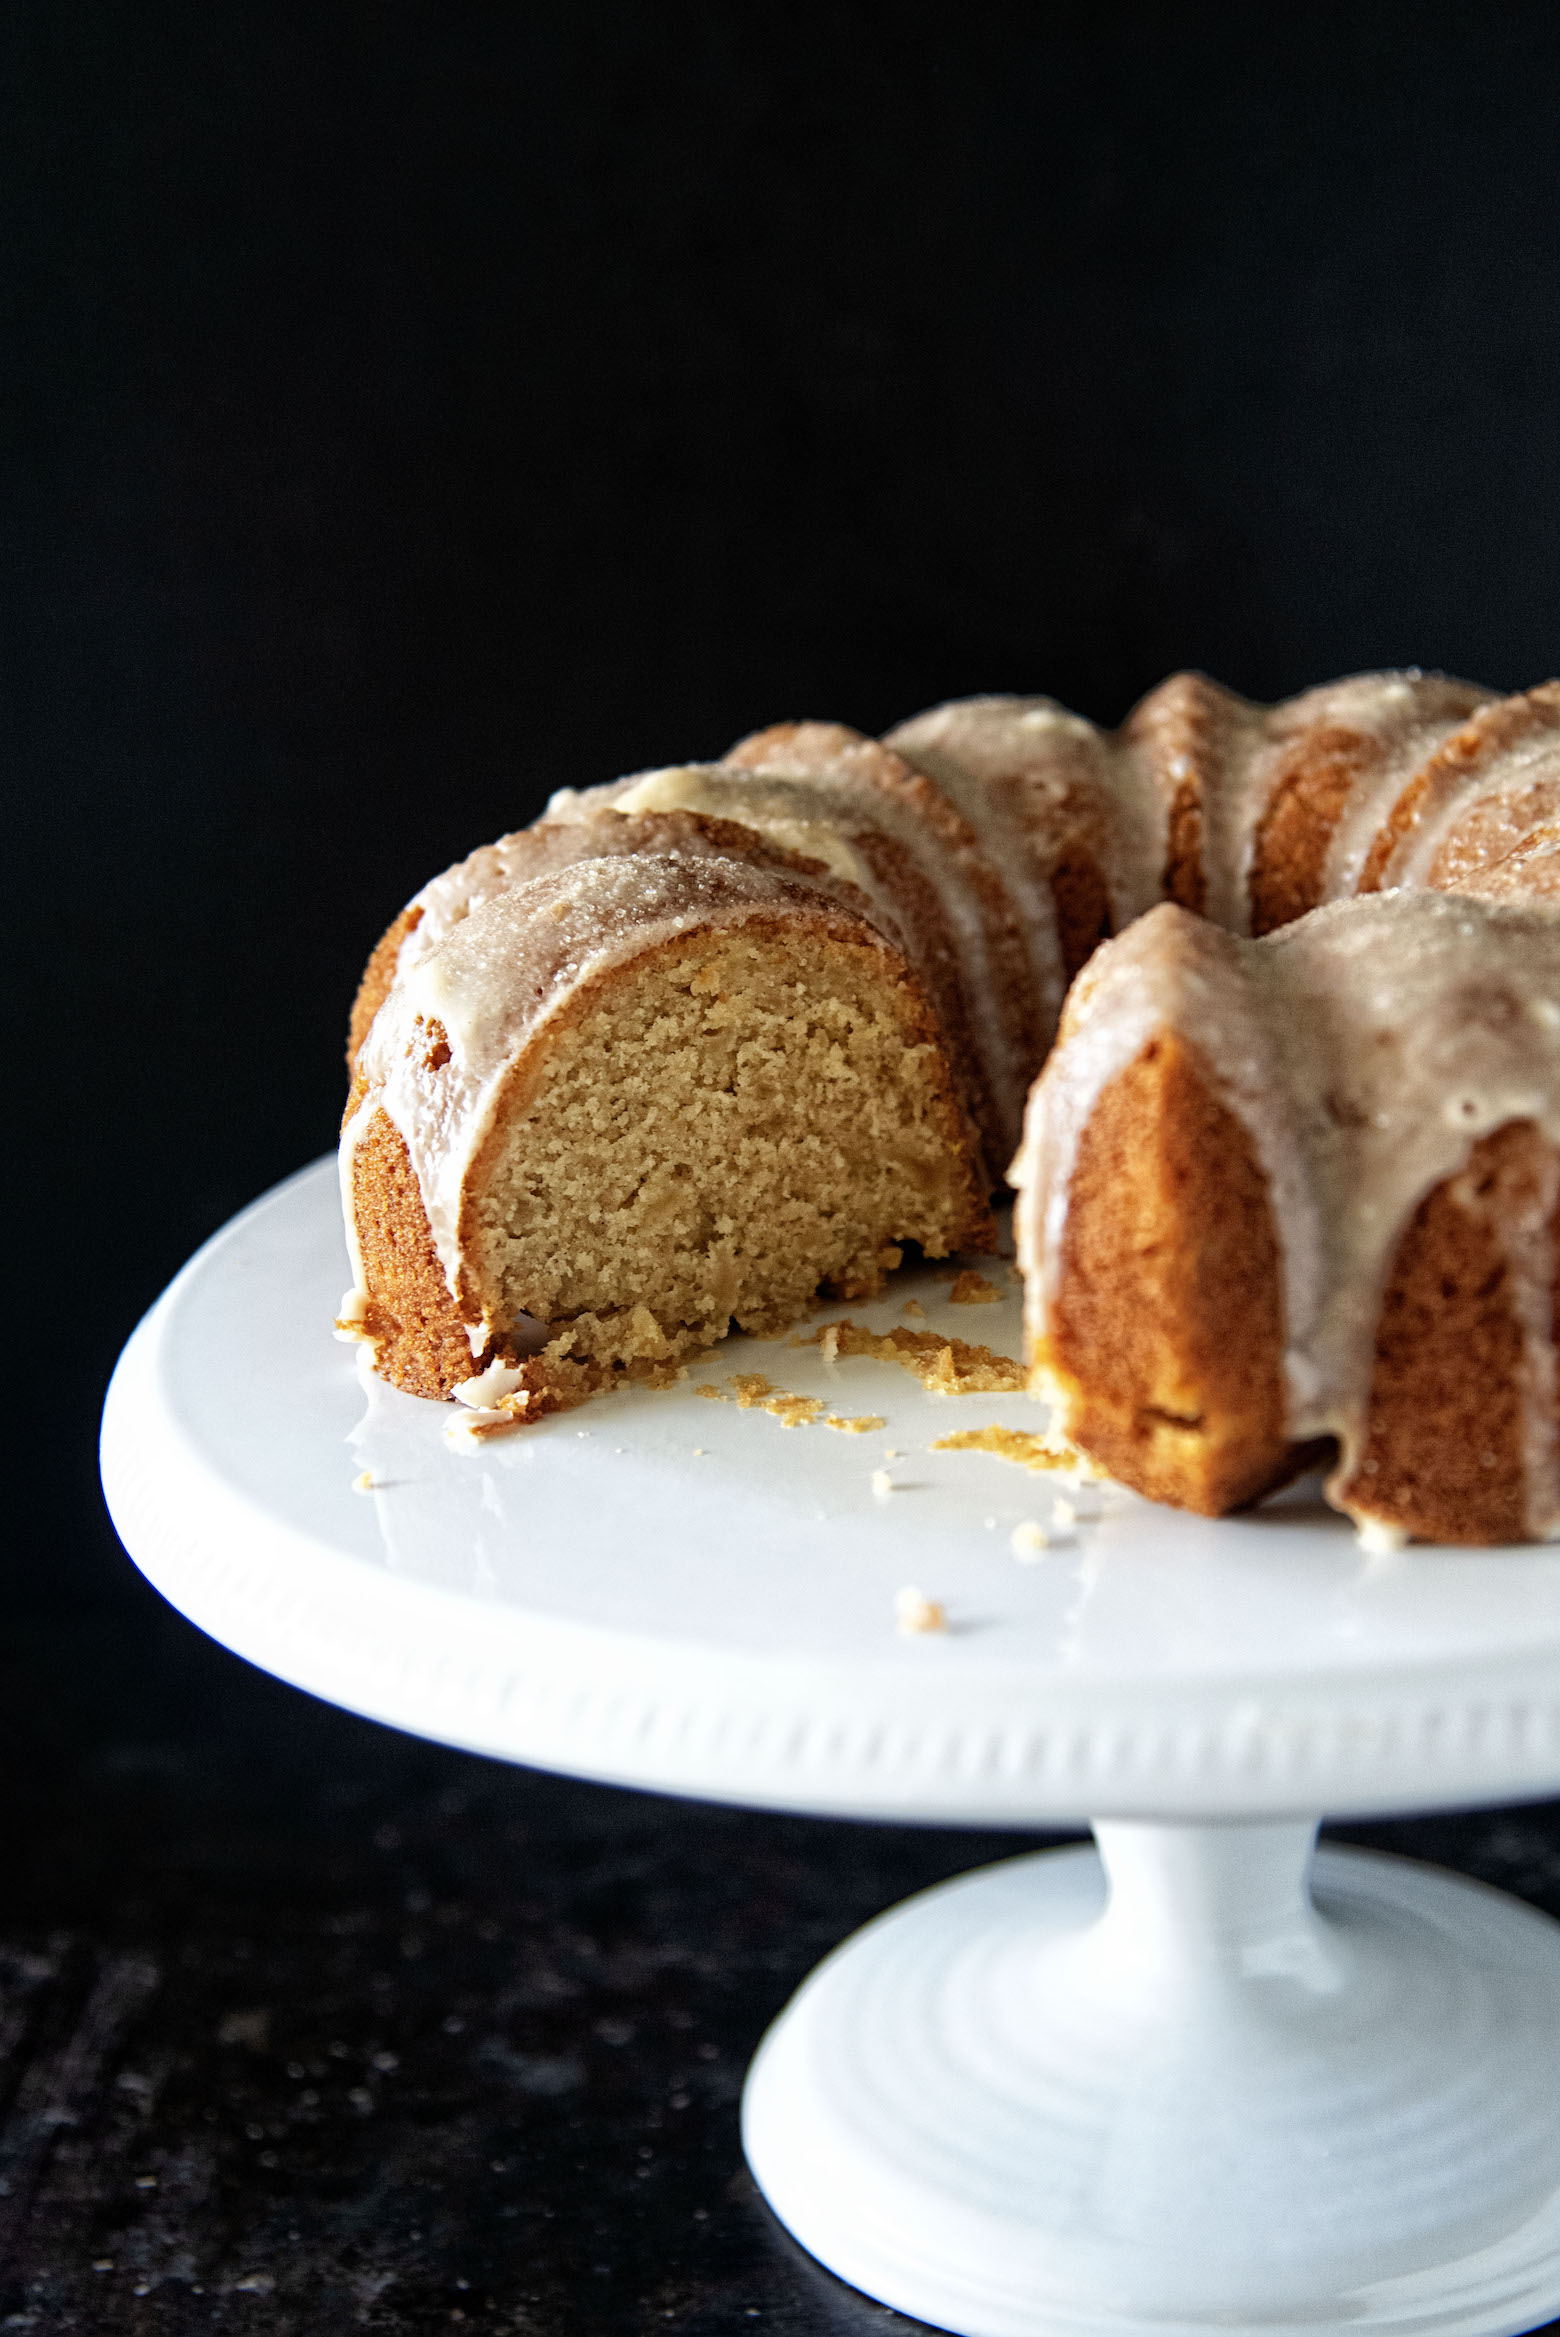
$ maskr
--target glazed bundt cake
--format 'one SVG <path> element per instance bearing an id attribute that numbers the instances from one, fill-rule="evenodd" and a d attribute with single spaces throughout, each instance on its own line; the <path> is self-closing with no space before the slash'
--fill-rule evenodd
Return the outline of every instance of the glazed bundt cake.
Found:
<path id="1" fill-rule="evenodd" d="M 1540 906 L 1498 906 L 1426 891 L 1358 898 L 1322 908 L 1263 940 L 1239 939 L 1165 904 L 1097 953 L 1070 994 L 1058 1043 L 1034 1091 L 1018 1163 L 1016 1219 L 1036 1388 L 1057 1398 L 1062 1430 L 1118 1479 L 1155 1498 L 1214 1514 L 1251 1502 L 1337 1448 L 1329 1496 L 1357 1519 L 1436 1540 L 1499 1542 L 1560 1531 L 1554 1334 L 1560 1277 L 1560 920 Z"/>
<path id="2" fill-rule="evenodd" d="M 1445 1539 L 1548 1533 L 1555 1366 L 1537 1304 L 1560 1070 L 1545 1041 L 1560 982 L 1543 901 L 1560 898 L 1560 684 L 1501 700 L 1471 684 L 1409 673 L 1352 678 L 1263 709 L 1195 675 L 1173 676 L 1109 734 L 1046 699 L 980 698 L 932 710 L 876 741 L 831 723 L 785 724 L 742 741 L 722 759 L 555 796 L 542 820 L 435 879 L 395 922 L 372 956 L 354 1011 L 342 1186 L 357 1275 L 342 1318 L 394 1383 L 531 1418 L 624 1377 L 664 1374 L 730 1326 L 775 1328 L 824 1290 L 870 1291 L 908 1241 L 934 1255 L 991 1243 L 988 1205 L 1075 976 L 1060 1044 L 1029 1104 L 1019 1213 L 1036 1373 L 1080 1447 L 1141 1491 L 1213 1511 L 1256 1498 L 1336 1439 L 1332 1496 L 1356 1515 Z M 1403 1427 L 1431 1372 L 1445 1450 L 1406 1467 Z M 1505 1374 L 1499 1415 L 1472 1390 L 1456 1411 L 1452 1355 Z M 1452 1467 L 1450 1422 L 1477 1415 L 1489 1432 Z"/>

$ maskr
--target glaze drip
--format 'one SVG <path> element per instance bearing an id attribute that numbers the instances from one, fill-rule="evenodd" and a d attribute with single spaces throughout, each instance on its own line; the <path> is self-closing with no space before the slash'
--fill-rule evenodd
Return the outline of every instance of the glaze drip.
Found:
<path id="1" fill-rule="evenodd" d="M 1380 1299 L 1400 1240 L 1419 1203 L 1441 1182 L 1459 1177 L 1479 1139 L 1520 1122 L 1560 1147 L 1560 921 L 1541 908 L 1498 907 L 1426 891 L 1339 902 L 1255 943 L 1227 935 L 1169 905 L 1158 909 L 1101 952 L 1071 994 L 1061 1044 L 1032 1096 L 1014 1181 L 1030 1340 L 1042 1343 L 1055 1294 L 1077 1141 L 1105 1084 L 1162 1031 L 1191 1042 L 1220 1100 L 1241 1121 L 1266 1177 L 1282 1249 L 1289 1435 L 1337 1437 L 1347 1478 L 1360 1447 Z M 1504 1228 L 1516 1307 L 1524 1328 L 1530 1531 L 1548 1535 L 1560 1519 L 1555 1467 L 1550 1227 L 1554 1169 L 1530 1210 Z"/>

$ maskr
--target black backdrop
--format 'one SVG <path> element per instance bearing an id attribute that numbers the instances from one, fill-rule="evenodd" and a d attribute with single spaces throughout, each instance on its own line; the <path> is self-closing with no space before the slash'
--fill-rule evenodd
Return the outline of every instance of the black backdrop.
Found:
<path id="1" fill-rule="evenodd" d="M 1515 688 L 1554 671 L 1560 602 L 1560 21 L 1548 5 L 1205 9 L 530 5 L 192 6 L 18 5 L 2 13 L 5 542 L 3 621 L 12 1157 L 24 1173 L 6 1269 L 21 1376 L 8 1595 L 5 1798 L 18 1924 L 43 1939 L 189 1942 L 225 1891 L 252 1930 L 257 1873 L 332 1902 L 322 1776 L 396 1834 L 405 1795 L 520 1790 L 273 1693 L 162 1613 L 119 1558 L 95 1499 L 92 1430 L 113 1354 L 167 1275 L 232 1209 L 333 1139 L 345 1008 L 365 950 L 408 893 L 448 859 L 535 812 L 551 787 L 714 752 L 752 725 L 812 713 L 875 729 L 939 697 L 983 688 L 1046 690 L 1105 720 L 1183 662 L 1261 697 L 1374 663 L 1422 662 Z"/>
<path id="2" fill-rule="evenodd" d="M 12 817 L 27 855 L 11 912 L 40 946 L 23 968 L 26 1131 L 50 1150 L 65 1251 L 40 1243 L 45 1297 L 89 1322 L 112 1342 L 200 1232 L 332 1137 L 344 1006 L 371 939 L 428 872 L 537 809 L 551 787 L 714 751 L 756 723 L 811 712 L 875 728 L 939 697 L 980 688 L 1045 689 L 1103 719 L 1182 662 L 1262 696 L 1378 662 L 1422 662 L 1517 687 L 1553 670 L 1560 590 L 1560 154 L 1551 111 L 1560 28 L 1546 6 L 1253 11 L 839 7 L 743 29 L 719 6 L 18 9 L 5 17 L 12 335 L 4 385 L 18 505 L 5 582 Z M 80 1260 L 82 1212 L 108 1237 Z"/>

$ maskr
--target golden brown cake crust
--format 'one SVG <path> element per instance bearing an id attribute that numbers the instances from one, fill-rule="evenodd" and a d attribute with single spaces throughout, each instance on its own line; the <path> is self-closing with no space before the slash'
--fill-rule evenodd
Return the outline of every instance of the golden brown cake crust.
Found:
<path id="1" fill-rule="evenodd" d="M 1446 802 L 1470 779 L 1513 748 L 1560 725 L 1560 683 L 1552 682 L 1480 709 L 1421 766 L 1380 825 L 1364 865 L 1358 888 L 1361 894 L 1381 890 L 1391 881 L 1389 871 L 1394 857 L 1420 823 L 1440 803 Z"/>
<path id="2" fill-rule="evenodd" d="M 1328 855 L 1337 825 L 1357 785 L 1385 760 L 1386 743 L 1377 735 L 1337 725 L 1320 724 L 1303 731 L 1283 753 L 1264 814 L 1257 827 L 1249 891 L 1252 936 L 1271 932 L 1320 905 L 1325 896 Z"/>
<path id="3" fill-rule="evenodd" d="M 1055 908 L 1058 938 L 1066 980 L 1071 983 L 1099 945 L 1115 931 L 1106 877 L 1100 861 L 1081 840 L 1056 861 L 1049 878 Z"/>
<path id="4" fill-rule="evenodd" d="M 1334 1490 L 1353 1508 L 1389 1517 L 1402 1530 L 1439 1542 L 1494 1544 L 1520 1540 L 1526 1535 L 1523 1420 L 1519 1388 L 1524 1346 L 1501 1230 L 1541 1188 L 1546 1142 L 1530 1123 L 1513 1123 L 1477 1143 L 1462 1176 L 1439 1184 L 1421 1203 L 1399 1246 L 1378 1319 L 1364 1447 L 1352 1477 Z"/>
<path id="5" fill-rule="evenodd" d="M 1285 1431 L 1284 1324 L 1280 1257 L 1263 1175 L 1239 1121 L 1219 1103 L 1195 1047 L 1169 1033 L 1153 1039 L 1102 1091 L 1080 1140 L 1071 1182 L 1059 1287 L 1040 1364 L 1042 1377 L 1067 1392 L 1066 1433 L 1114 1476 L 1145 1495 L 1213 1516 L 1254 1500 L 1308 1465 L 1313 1451 L 1292 1446 Z"/>
<path id="6" fill-rule="evenodd" d="M 378 1110 L 356 1142 L 352 1160 L 352 1194 L 369 1307 L 364 1327 L 375 1340 L 375 1367 L 390 1383 L 415 1396 L 442 1397 L 493 1359 L 491 1344 L 476 1357 L 435 1249 L 416 1175 L 403 1137 L 383 1110 Z"/>
<path id="7" fill-rule="evenodd" d="M 1198 915 L 1206 911 L 1208 894 L 1206 848 L 1208 828 L 1207 805 L 1239 731 L 1255 713 L 1248 703 L 1197 672 L 1173 674 L 1140 702 L 1123 727 L 1121 737 L 1143 758 L 1168 811 L 1161 895 Z"/>
<path id="8" fill-rule="evenodd" d="M 392 986 L 402 945 L 422 920 L 423 910 L 415 903 L 403 909 L 377 943 L 367 963 L 350 1014 L 347 1053 L 348 1074 L 354 1073 L 358 1056 L 373 1019 Z"/>

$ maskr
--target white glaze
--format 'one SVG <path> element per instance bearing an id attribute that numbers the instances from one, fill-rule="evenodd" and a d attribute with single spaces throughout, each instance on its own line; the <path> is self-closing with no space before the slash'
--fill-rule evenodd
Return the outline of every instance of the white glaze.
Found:
<path id="1" fill-rule="evenodd" d="M 1325 898 L 1336 899 L 1355 894 L 1379 829 L 1414 774 L 1494 696 L 1471 685 L 1411 671 L 1397 676 L 1363 676 L 1331 688 L 1338 723 L 1373 732 L 1382 741 L 1382 758 L 1353 790 L 1329 846 L 1324 881 Z M 1299 706 L 1324 695 L 1314 691 Z"/>
<path id="2" fill-rule="evenodd" d="M 680 810 L 742 822 L 787 850 L 819 860 L 836 876 L 871 894 L 876 890 L 864 862 L 835 823 L 818 815 L 820 807 L 795 781 L 763 782 L 759 775 L 739 778 L 718 766 L 673 766 L 624 782 L 607 808 L 620 816 Z"/>
<path id="3" fill-rule="evenodd" d="M 920 714 L 888 733 L 884 742 L 948 795 L 978 834 L 1018 900 L 1050 1029 L 1059 1013 L 1065 982 L 1048 863 L 1055 853 L 1048 821 L 1070 790 L 1084 789 L 1093 797 L 1104 830 L 1106 859 L 1103 874 L 1116 926 L 1125 925 L 1159 899 L 1165 840 L 1165 807 L 1140 758 L 1126 742 L 1045 698 L 992 696 L 955 701 Z"/>
<path id="4" fill-rule="evenodd" d="M 1421 885 L 1429 881 L 1433 863 L 1450 837 L 1473 817 L 1488 827 L 1500 821 L 1507 851 L 1520 847 L 1537 823 L 1554 816 L 1560 805 L 1560 734 L 1553 730 L 1543 730 L 1516 740 L 1446 793 L 1447 797 L 1413 825 L 1395 849 L 1386 871 L 1386 883 L 1397 886 Z M 1501 844 L 1490 837 L 1491 857 L 1500 855 Z"/>

